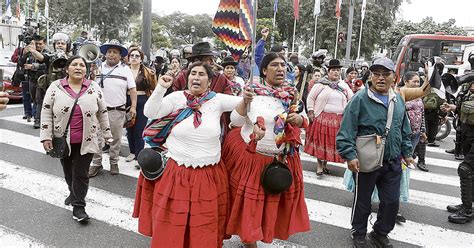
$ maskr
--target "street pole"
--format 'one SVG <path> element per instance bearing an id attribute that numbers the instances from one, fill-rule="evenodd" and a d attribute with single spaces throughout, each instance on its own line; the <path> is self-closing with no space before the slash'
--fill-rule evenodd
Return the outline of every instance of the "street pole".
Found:
<path id="1" fill-rule="evenodd" d="M 92 0 L 90 0 L 89 3 L 89 32 L 92 33 L 91 30 L 92 32 L 92 27 L 91 23 L 92 17 Z"/>
<path id="2" fill-rule="evenodd" d="M 316 15 L 315 18 L 314 33 L 313 47 L 312 51 L 314 54 L 316 46 L 316 41 L 317 27 L 318 15 Z"/>
<path id="3" fill-rule="evenodd" d="M 277 13 L 274 9 L 273 24 L 272 22 L 271 38 L 271 47 L 275 46 L 274 45 L 274 37 L 276 22 L 276 13 Z"/>
<path id="4" fill-rule="evenodd" d="M 151 0 L 144 0 L 143 5 L 143 16 L 142 25 L 143 29 L 142 34 L 142 50 L 144 54 L 148 59 L 150 62 L 151 60 L 150 54 L 151 42 L 151 15 L 152 5 Z"/>
<path id="5" fill-rule="evenodd" d="M 360 56 L 361 43 L 361 39 L 363 27 L 363 20 L 365 19 L 361 19 L 361 23 L 359 35 L 358 45 L 357 60 L 359 60 Z"/>
<path id="6" fill-rule="evenodd" d="M 337 24 L 336 35 L 335 44 L 334 59 L 337 59 L 337 55 L 338 43 L 339 27 L 340 27 L 340 18 L 338 18 Z"/>
<path id="7" fill-rule="evenodd" d="M 351 46 L 352 36 L 352 34 L 353 19 L 354 13 L 354 0 L 350 0 L 349 2 L 350 6 L 349 11 L 349 18 L 347 35 L 346 42 L 346 46 L 345 63 L 346 67 L 349 63 L 350 59 Z"/>

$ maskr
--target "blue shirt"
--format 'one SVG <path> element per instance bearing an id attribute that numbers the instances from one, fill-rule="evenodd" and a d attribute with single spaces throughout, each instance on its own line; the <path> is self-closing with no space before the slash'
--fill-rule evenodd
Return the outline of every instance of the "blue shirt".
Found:
<path id="1" fill-rule="evenodd" d="M 373 91 L 372 92 L 376 98 L 377 98 L 381 101 L 382 101 L 386 108 L 387 106 L 388 108 L 388 95 L 383 95 Z"/>

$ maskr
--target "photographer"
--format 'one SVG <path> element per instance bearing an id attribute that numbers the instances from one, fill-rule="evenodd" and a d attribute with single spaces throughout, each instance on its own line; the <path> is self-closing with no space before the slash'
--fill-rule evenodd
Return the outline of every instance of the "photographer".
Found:
<path id="1" fill-rule="evenodd" d="M 37 129 L 40 127 L 40 112 L 42 99 L 44 96 L 44 92 L 38 91 L 37 88 L 37 79 L 47 71 L 49 58 L 45 49 L 46 43 L 46 38 L 36 35 L 35 35 L 33 40 L 24 48 L 21 56 L 18 62 L 20 67 L 24 68 L 25 72 L 25 80 L 27 81 L 22 82 L 25 112 L 28 122 L 34 114 L 35 121 L 34 124 L 34 128 Z M 31 109 L 31 100 L 33 103 L 33 109 Z M 28 41 L 27 36 L 24 40 Z"/>

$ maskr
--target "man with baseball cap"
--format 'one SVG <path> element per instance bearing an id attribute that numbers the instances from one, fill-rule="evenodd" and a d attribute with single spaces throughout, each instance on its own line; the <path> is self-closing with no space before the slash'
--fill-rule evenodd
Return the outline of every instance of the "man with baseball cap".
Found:
<path id="1" fill-rule="evenodd" d="M 96 80 L 102 88 L 104 99 L 106 103 L 111 131 L 114 140 L 110 144 L 109 152 L 110 160 L 110 172 L 113 176 L 119 174 L 119 170 L 118 166 L 123 124 L 125 123 L 127 91 L 130 95 L 131 100 L 130 113 L 133 119 L 136 114 L 137 93 L 136 88 L 136 84 L 131 69 L 120 60 L 124 57 L 128 55 L 128 50 L 120 44 L 118 40 L 111 40 L 110 42 L 103 45 L 100 48 L 101 53 L 105 54 L 106 60 L 100 67 L 100 74 L 96 76 Z M 102 153 L 94 154 L 93 163 L 89 171 L 89 177 L 94 177 L 103 169 L 102 162 Z M 101 143 L 104 144 L 101 134 L 103 132 L 98 132 Z"/>
<path id="2" fill-rule="evenodd" d="M 412 154 L 412 147 L 410 138 L 411 130 L 409 122 L 405 112 L 405 104 L 401 96 L 395 93 L 393 89 L 395 65 L 390 59 L 384 57 L 375 60 L 370 69 L 371 73 L 369 86 L 363 89 L 351 99 L 344 112 L 340 130 L 336 137 L 337 151 L 342 158 L 347 161 L 348 168 L 353 172 L 353 176 L 356 183 L 351 222 L 352 226 L 351 233 L 355 247 L 369 247 L 366 238 L 368 216 L 371 214 L 371 195 L 376 185 L 378 190 L 380 201 L 378 217 L 373 227 L 373 231 L 369 234 L 369 239 L 380 247 L 392 247 L 387 236 L 394 227 L 399 205 L 401 173 L 402 174 L 401 160 L 402 156 L 407 163 L 413 163 Z M 356 140 L 357 136 L 376 134 L 381 137 L 384 135 L 387 123 L 388 107 L 393 103 L 393 118 L 390 129 L 386 135 L 385 149 L 383 156 L 383 166 L 371 172 L 361 172 L 356 146 Z"/>

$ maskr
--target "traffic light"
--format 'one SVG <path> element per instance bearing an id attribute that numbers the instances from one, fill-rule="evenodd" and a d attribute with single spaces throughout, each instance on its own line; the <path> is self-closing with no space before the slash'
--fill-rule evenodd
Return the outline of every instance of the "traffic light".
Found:
<path id="1" fill-rule="evenodd" d="M 337 43 L 344 43 L 345 39 L 345 35 L 344 32 L 339 32 L 337 41 L 339 42 Z"/>

